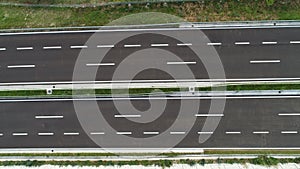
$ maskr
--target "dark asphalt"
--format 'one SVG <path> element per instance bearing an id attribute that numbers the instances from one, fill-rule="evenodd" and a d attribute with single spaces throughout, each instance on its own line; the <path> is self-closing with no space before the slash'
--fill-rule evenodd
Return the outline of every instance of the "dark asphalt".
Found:
<path id="1" fill-rule="evenodd" d="M 210 40 L 212 42 L 222 43 L 222 46 L 214 46 L 219 55 L 223 65 L 227 79 L 256 78 L 299 78 L 300 60 L 299 54 L 300 50 L 299 44 L 290 44 L 290 41 L 300 41 L 300 28 L 254 28 L 252 29 L 234 29 L 202 30 Z M 5 35 L 0 36 L 0 48 L 6 48 L 6 51 L 0 51 L 0 83 L 21 82 L 61 82 L 72 81 L 73 72 L 74 66 L 81 49 L 71 49 L 70 46 L 75 45 L 84 45 L 87 40 L 92 36 L 92 33 L 59 33 L 55 34 L 13 35 Z M 131 37 L 121 40 L 106 54 L 103 49 L 96 48 L 97 44 L 89 44 L 88 49 L 82 49 L 95 52 L 99 56 L 105 56 L 102 62 L 114 62 L 115 66 L 100 67 L 98 71 L 95 79 L 85 76 L 81 77 L 75 80 L 102 81 L 111 81 L 114 71 L 127 56 L 143 49 L 162 49 L 170 52 L 178 56 L 184 61 L 197 61 L 196 65 L 188 65 L 194 74 L 196 79 L 209 79 L 208 74 L 200 59 L 190 50 L 190 47 L 175 45 L 178 43 L 187 43 L 160 34 L 171 32 L 175 34 L 182 34 L 188 36 L 194 36 L 193 42 L 197 42 L 197 37 L 199 30 L 166 30 L 162 31 L 116 32 L 102 32 L 96 33 L 100 38 L 103 37 L 101 44 L 110 44 L 110 36 L 112 39 L 123 35 L 127 35 Z M 151 51 L 145 52 L 133 62 L 127 63 L 124 66 L 133 71 L 141 64 L 151 64 L 144 59 L 152 57 L 156 65 L 168 67 L 168 72 L 164 72 L 156 69 L 149 69 L 141 72 L 133 79 L 140 80 L 159 80 L 172 79 L 170 72 L 178 75 L 177 79 L 185 79 L 190 78 L 178 72 L 180 65 L 166 65 L 165 61 L 161 56 L 157 56 Z M 278 60 L 282 61 L 280 63 L 250 64 L 250 60 Z M 36 68 L 22 68 L 8 69 L 7 65 L 27 65 L 34 64 Z M 169 47 L 150 47 L 154 43 L 168 43 Z M 61 46 L 61 49 L 51 50 L 43 50 L 44 46 Z M 127 44 L 141 44 L 140 48 L 123 48 Z M 19 51 L 15 49 L 18 47 L 27 47 L 32 46 L 34 50 L 27 50 Z M 277 45 L 262 45 L 262 41 L 276 41 Z M 90 73 L 96 69 L 83 66 L 83 72 Z M 235 42 L 248 41 L 251 45 L 235 45 Z M 130 80 L 125 75 L 112 80 Z M 207 44 L 194 43 L 193 46 L 202 46 Z M 93 56 L 86 56 L 87 60 L 93 60 Z M 95 56 L 94 63 L 99 62 Z M 200 58 L 205 57 L 209 57 L 200 54 Z M 83 58 L 82 66 L 86 64 Z"/>
<path id="2" fill-rule="evenodd" d="M 198 143 L 199 136 L 197 132 L 201 131 L 206 117 L 195 117 L 187 111 L 185 119 L 178 119 L 179 128 L 174 129 L 173 131 L 182 131 L 187 132 L 184 139 L 175 147 L 185 148 L 189 147 L 206 148 L 289 148 L 300 147 L 300 134 L 283 134 L 282 131 L 296 131 L 300 132 L 300 116 L 279 116 L 278 113 L 299 113 L 300 109 L 299 98 L 273 99 L 264 99 L 266 98 L 252 99 L 247 98 L 241 99 L 227 99 L 224 114 L 218 126 L 211 137 L 207 141 L 202 144 Z M 0 138 L 0 148 L 94 148 L 98 147 L 88 136 L 83 130 L 74 111 L 73 101 L 40 101 L 36 102 L 12 102 L 0 103 L 0 133 L 4 133 Z M 138 123 L 122 118 L 115 118 L 114 115 L 119 114 L 112 101 L 108 100 L 97 101 L 105 119 L 116 132 L 125 131 L 129 131 L 133 133 L 127 137 L 145 138 L 152 136 L 142 134 L 145 131 L 156 131 L 162 133 L 171 127 L 177 117 L 180 105 L 185 104 L 185 102 L 197 101 L 198 99 L 192 100 L 168 100 L 166 108 L 163 114 L 153 122 L 145 123 Z M 133 105 L 139 110 L 146 111 L 150 106 L 148 100 L 132 100 Z M 200 108 L 198 113 L 207 113 L 210 106 L 211 100 L 200 100 Z M 35 115 L 63 115 L 64 119 L 35 119 Z M 182 130 L 187 124 L 192 123 L 195 118 L 197 118 L 190 131 L 186 131 Z M 53 132 L 54 136 L 38 136 L 38 132 Z M 64 132 L 79 132 L 78 136 L 65 136 Z M 27 132 L 28 136 L 14 136 L 11 134 L 19 132 Z M 98 136 L 101 138 L 109 137 L 110 134 L 114 135 L 117 133 L 108 133 L 108 131 L 102 131 L 106 134 Z M 169 134 L 167 142 L 181 136 Z M 269 131 L 269 134 L 253 134 L 254 131 Z M 146 148 L 140 147 L 141 143 L 138 140 L 133 148 Z M 225 134 L 229 131 L 242 132 L 239 134 Z M 76 101 L 88 105 L 90 101 Z M 85 116 L 89 116 L 91 112 L 87 111 Z M 160 102 L 163 100 L 155 100 L 153 102 Z M 207 117 L 208 118 L 220 118 L 218 117 Z M 122 112 L 129 114 L 133 112 Z M 115 102 L 125 102 L 123 100 Z M 121 146 L 115 146 L 117 149 Z"/>

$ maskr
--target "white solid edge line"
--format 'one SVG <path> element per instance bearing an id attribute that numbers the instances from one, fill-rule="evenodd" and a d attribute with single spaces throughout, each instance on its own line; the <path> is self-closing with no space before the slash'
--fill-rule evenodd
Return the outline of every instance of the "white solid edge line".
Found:
<path id="1" fill-rule="evenodd" d="M 59 116 L 53 115 L 55 116 L 47 115 L 38 115 L 34 117 L 37 119 L 61 119 L 65 116 Z"/>
<path id="2" fill-rule="evenodd" d="M 282 134 L 297 134 L 299 132 L 297 131 L 281 131 Z"/>
<path id="3" fill-rule="evenodd" d="M 63 47 L 59 46 L 44 46 L 43 49 L 61 49 Z"/>
<path id="4" fill-rule="evenodd" d="M 290 41 L 290 44 L 300 44 L 300 41 Z"/>
<path id="5" fill-rule="evenodd" d="M 85 65 L 89 67 L 92 66 L 113 66 L 116 64 L 114 63 L 89 63 Z"/>
<path id="6" fill-rule="evenodd" d="M 196 117 L 222 117 L 225 115 L 223 114 L 195 114 Z"/>
<path id="7" fill-rule="evenodd" d="M 71 49 L 81 49 L 88 48 L 88 46 L 84 45 L 82 46 L 70 46 Z"/>
<path id="8" fill-rule="evenodd" d="M 47 31 L 27 32 L 22 32 L 4 33 L 0 33 L 0 36 L 18 35 L 35 34 L 54 34 L 73 33 L 87 33 L 85 32 L 91 33 L 110 32 L 136 32 L 155 31 L 164 31 L 168 30 L 175 31 L 186 31 L 193 30 L 191 31 L 206 30 L 223 30 L 242 29 L 255 29 L 259 28 L 263 29 L 278 28 L 299 28 L 299 25 L 280 25 L 274 26 L 272 23 L 272 25 L 252 26 L 242 26 L 244 27 L 238 26 L 234 26 L 224 27 L 226 26 L 218 27 L 197 27 L 199 28 L 194 27 L 190 27 L 170 28 L 164 28 L 148 29 L 150 28 L 144 29 L 120 29 L 100 30 L 90 30 L 92 29 L 87 30 L 63 31 Z"/>
<path id="9" fill-rule="evenodd" d="M 35 68 L 35 65 L 10 65 L 8 66 L 6 67 L 8 68 Z"/>
<path id="10" fill-rule="evenodd" d="M 224 133 L 228 134 L 241 134 L 241 132 L 233 131 L 229 131 Z"/>
<path id="11" fill-rule="evenodd" d="M 6 51 L 6 48 L 0 48 L 0 51 Z"/>
<path id="12" fill-rule="evenodd" d="M 17 50 L 33 50 L 33 47 L 17 47 Z"/>
<path id="13" fill-rule="evenodd" d="M 300 113 L 280 113 L 277 115 L 282 116 L 300 116 Z"/>
<path id="14" fill-rule="evenodd" d="M 139 44 L 133 44 L 131 45 L 124 45 L 125 48 L 136 47 L 141 47 L 141 45 Z"/>
<path id="15" fill-rule="evenodd" d="M 214 133 L 212 132 L 196 132 L 199 134 L 205 134 L 210 135 Z"/>
<path id="16" fill-rule="evenodd" d="M 196 64 L 196 62 L 167 62 L 167 65 L 185 65 L 192 64 Z"/>
<path id="17" fill-rule="evenodd" d="M 71 135 L 69 136 L 74 135 L 79 135 L 79 132 L 65 132 L 64 135 L 68 136 Z"/>
<path id="18" fill-rule="evenodd" d="M 192 43 L 178 43 L 177 46 L 192 46 Z"/>
<path id="19" fill-rule="evenodd" d="M 114 115 L 115 118 L 137 118 L 141 117 L 141 115 Z"/>
<path id="20" fill-rule="evenodd" d="M 249 42 L 235 42 L 235 45 L 249 45 L 251 43 Z"/>
<path id="21" fill-rule="evenodd" d="M 262 43 L 262 44 L 267 45 L 277 44 L 277 42 L 275 41 L 265 41 L 263 42 Z"/>
<path id="22" fill-rule="evenodd" d="M 176 131 L 174 132 L 170 132 L 171 135 L 181 135 L 186 134 L 186 132 Z"/>
<path id="23" fill-rule="evenodd" d="M 222 43 L 207 43 L 208 46 L 218 46 L 222 45 Z"/>
<path id="24" fill-rule="evenodd" d="M 116 132 L 117 135 L 131 135 L 133 133 L 131 132 Z"/>
<path id="25" fill-rule="evenodd" d="M 94 135 L 104 135 L 106 133 L 102 132 L 92 132 L 89 134 Z"/>
<path id="26" fill-rule="evenodd" d="M 152 47 L 164 47 L 169 46 L 169 44 L 151 44 Z"/>
<path id="27" fill-rule="evenodd" d="M 113 45 L 97 45 L 97 48 L 113 48 L 115 46 Z"/>
<path id="28" fill-rule="evenodd" d="M 51 136 L 55 134 L 51 132 L 50 132 L 41 132 L 37 134 L 40 136 Z"/>
<path id="29" fill-rule="evenodd" d="M 250 62 L 251 64 L 262 63 L 280 63 L 280 60 L 251 60 Z"/>
<path id="30" fill-rule="evenodd" d="M 22 82 L 10 83 L 12 82 L 4 83 L 0 83 L 0 85 L 28 85 L 47 84 L 65 84 L 92 83 L 112 83 L 110 82 L 119 83 L 125 83 L 152 82 L 216 82 L 220 81 L 224 82 L 241 81 L 265 81 L 263 82 L 272 81 L 281 81 L 296 80 L 300 80 L 300 78 L 237 78 L 235 79 L 230 78 L 226 79 L 187 79 L 167 80 L 163 80 L 159 79 L 153 80 L 124 80 L 104 81 L 58 81 L 52 82 L 54 81 L 42 82 Z"/>
<path id="31" fill-rule="evenodd" d="M 253 134 L 269 134 L 269 131 L 253 131 Z"/>
<path id="32" fill-rule="evenodd" d="M 27 136 L 29 134 L 27 133 L 14 133 L 11 135 L 16 136 Z"/>
<path id="33" fill-rule="evenodd" d="M 158 135 L 160 133 L 158 132 L 153 132 L 149 131 L 147 132 L 143 132 L 144 135 Z"/>

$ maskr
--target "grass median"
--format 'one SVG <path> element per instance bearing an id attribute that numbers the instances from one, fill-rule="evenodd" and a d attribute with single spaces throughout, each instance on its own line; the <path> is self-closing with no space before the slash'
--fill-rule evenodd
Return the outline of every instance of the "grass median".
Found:
<path id="1" fill-rule="evenodd" d="M 91 96 L 95 95 L 104 96 L 110 96 L 113 94 L 120 95 L 124 94 L 137 95 L 162 94 L 170 94 L 174 92 L 185 92 L 189 90 L 186 88 L 132 88 L 130 89 L 94 89 L 96 90 L 90 89 L 64 90 L 54 89 L 52 95 L 47 95 L 50 96 Z M 255 84 L 251 85 L 229 85 L 224 88 L 224 86 L 220 87 L 214 87 L 214 90 L 210 87 L 201 87 L 196 89 L 196 91 L 218 91 L 226 89 L 228 91 L 232 91 L 255 90 L 300 90 L 300 84 Z M 13 96 L 11 97 L 18 96 L 47 96 L 46 90 L 17 90 L 13 91 L 0 91 L 0 96 L 8 96 L 6 97 Z"/>
<path id="2" fill-rule="evenodd" d="M 103 7 L 75 8 L 39 7 L 27 7 L 5 6 L 0 6 L 0 29 L 21 28 L 48 27 L 88 26 L 98 26 L 105 25 L 116 19 L 130 14 L 134 14 L 142 12 L 162 12 L 180 17 L 187 21 L 194 22 L 227 21 L 264 20 L 293 20 L 300 19 L 300 15 L 299 11 L 300 7 L 300 0 L 288 0 L 276 1 L 271 5 L 264 0 L 238 0 L 240 1 L 232 0 L 216 1 L 204 0 L 197 2 L 188 2 L 180 3 L 176 2 L 165 5 L 161 3 L 151 3 L 150 5 L 140 4 L 133 4 L 132 6 L 124 5 L 107 6 Z M 155 23 L 168 22 L 163 19 L 154 21 Z M 147 24 L 144 18 L 141 23 Z"/>

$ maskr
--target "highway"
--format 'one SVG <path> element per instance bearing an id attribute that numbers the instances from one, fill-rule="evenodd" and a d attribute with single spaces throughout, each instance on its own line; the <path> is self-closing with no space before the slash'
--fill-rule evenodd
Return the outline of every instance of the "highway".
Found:
<path id="1" fill-rule="evenodd" d="M 102 112 L 103 116 L 113 129 L 109 131 L 104 128 L 100 129 L 93 129 L 87 133 L 82 128 L 76 115 L 73 103 L 78 102 L 88 105 L 94 100 L 86 99 L 50 99 L 0 100 L 0 148 L 96 148 L 100 147 L 89 137 L 99 137 L 102 141 L 103 145 L 109 145 L 113 148 L 146 148 L 142 146 L 142 140 L 133 142 L 131 146 L 120 147 L 122 140 L 114 141 L 110 139 L 111 144 L 105 144 L 105 138 L 120 135 L 130 138 L 146 138 L 159 136 L 164 133 L 167 137 L 166 141 L 170 141 L 180 137 L 184 138 L 174 147 L 181 148 L 300 148 L 300 103 L 300 96 L 249 96 L 245 97 L 241 96 L 237 97 L 227 96 L 224 112 L 214 112 L 207 114 L 212 100 L 222 100 L 225 98 L 220 96 L 212 98 L 207 97 L 159 98 L 152 98 L 152 103 L 167 101 L 166 107 L 163 114 L 153 121 L 148 123 L 137 123 L 132 119 L 143 119 L 146 115 L 142 113 L 136 114 L 126 111 L 126 107 L 120 114 L 114 106 L 114 103 L 129 101 L 139 110 L 143 112 L 149 110 L 149 102 L 148 98 L 120 98 L 113 101 L 109 98 L 97 98 L 98 107 Z M 180 105 L 196 101 L 200 101 L 199 111 L 194 114 L 187 111 L 184 118 L 178 119 L 176 128 L 171 127 L 178 115 Z M 209 118 L 214 119 L 219 118 L 220 122 L 215 131 L 202 131 L 203 123 Z M 199 135 L 210 135 L 209 139 L 203 143 L 199 143 Z M 191 129 L 187 131 L 185 126 L 190 123 L 193 124 Z M 90 116 L 91 111 L 86 111 L 86 116 Z M 159 149 L 159 145 L 152 145 Z"/>
<path id="2" fill-rule="evenodd" d="M 202 55 L 198 56 L 189 49 L 192 47 L 205 49 L 211 47 L 215 48 L 219 56 L 225 71 L 225 79 L 241 79 L 245 80 L 254 79 L 267 79 L 271 80 L 290 79 L 299 79 L 300 60 L 299 56 L 300 50 L 300 28 L 296 27 L 286 28 L 250 28 L 236 29 L 232 28 L 222 29 L 198 29 L 194 28 L 139 30 L 132 30 L 124 31 L 118 30 L 91 32 L 86 32 L 82 31 L 74 32 L 18 33 L 0 34 L 0 84 L 15 83 L 49 83 L 72 82 L 74 66 L 81 51 L 85 52 L 90 51 L 105 58 L 99 63 L 98 57 L 88 56 L 79 63 L 82 67 L 82 71 L 88 74 L 98 69 L 95 79 L 85 75 L 75 80 L 80 81 L 126 81 L 131 80 L 129 76 L 123 76 L 112 79 L 115 70 L 120 64 L 132 71 L 137 70 L 139 65 L 144 64 L 148 64 L 156 67 L 166 67 L 168 72 L 155 69 L 148 69 L 137 74 L 133 79 L 142 81 L 155 80 L 173 80 L 170 71 L 178 75 L 175 79 L 195 79 L 205 81 L 214 80 L 209 77 L 206 69 L 202 62 L 202 58 L 207 58 L 210 56 Z M 178 56 L 183 62 L 163 59 L 164 52 L 160 56 L 154 55 L 151 51 L 146 49 L 159 49 L 170 52 Z M 182 41 L 163 35 L 169 33 L 189 37 L 196 37 L 190 41 Z M 193 72 L 196 77 L 188 77 L 183 73 L 176 73 L 183 66 L 188 66 Z M 123 62 L 127 56 L 136 52 L 140 57 L 133 62 Z M 94 33 L 101 38 L 101 41 L 93 43 L 86 44 L 87 41 Z M 200 30 L 209 38 L 209 42 L 204 43 L 197 37 Z M 120 36 L 120 40 L 115 44 L 111 39 L 118 39 Z M 130 38 L 121 39 L 126 35 Z M 142 53 L 137 53 L 140 51 L 146 51 Z"/>

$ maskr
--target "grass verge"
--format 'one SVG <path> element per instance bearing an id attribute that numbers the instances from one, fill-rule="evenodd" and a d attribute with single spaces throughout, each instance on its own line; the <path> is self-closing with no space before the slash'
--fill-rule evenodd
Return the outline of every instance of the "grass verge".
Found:
<path id="1" fill-rule="evenodd" d="M 177 16 L 182 18 L 187 21 L 194 22 L 227 21 L 264 20 L 277 20 L 300 19 L 300 15 L 299 11 L 300 7 L 300 0 L 287 0 L 275 1 L 273 5 L 268 5 L 265 0 L 230 0 L 218 1 L 204 0 L 197 2 L 173 3 L 169 3 L 166 5 L 159 3 L 153 3 L 147 6 L 135 4 L 130 7 L 126 5 L 111 6 L 90 8 L 63 8 L 47 7 L 43 8 L 39 7 L 27 7 L 5 6 L 0 6 L 0 29 L 20 28 L 49 27 L 82 26 L 97 26 L 105 25 L 123 16 L 144 12 L 160 12 Z M 145 19 L 140 22 L 144 23 Z M 166 22 L 163 18 L 162 22 Z M 160 22 L 156 20 L 155 22 Z"/>
<path id="2" fill-rule="evenodd" d="M 103 160 L 95 161 L 29 161 L 31 160 L 25 161 L 2 161 L 0 162 L 0 166 L 38 166 L 47 165 L 70 166 L 113 166 L 134 165 L 151 166 L 170 167 L 174 164 L 187 164 L 191 166 L 193 166 L 197 164 L 201 165 L 210 164 L 215 164 L 226 163 L 230 164 L 237 163 L 243 164 L 248 163 L 252 164 L 268 166 L 272 166 L 276 165 L 280 163 L 298 163 L 300 162 L 300 158 L 294 158 L 278 159 L 271 157 L 263 156 L 259 156 L 259 157 L 252 159 L 228 159 L 206 160 L 205 159 L 199 160 L 191 160 L 189 159 L 172 161 L 174 160 L 159 160 L 151 161 L 147 160 L 125 161 L 101 161 Z"/>
<path id="3" fill-rule="evenodd" d="M 225 155 L 234 155 L 241 154 L 258 155 L 265 155 L 276 154 L 293 155 L 298 155 L 300 154 L 300 150 L 206 150 L 205 149 L 204 154 L 208 154 Z"/>

